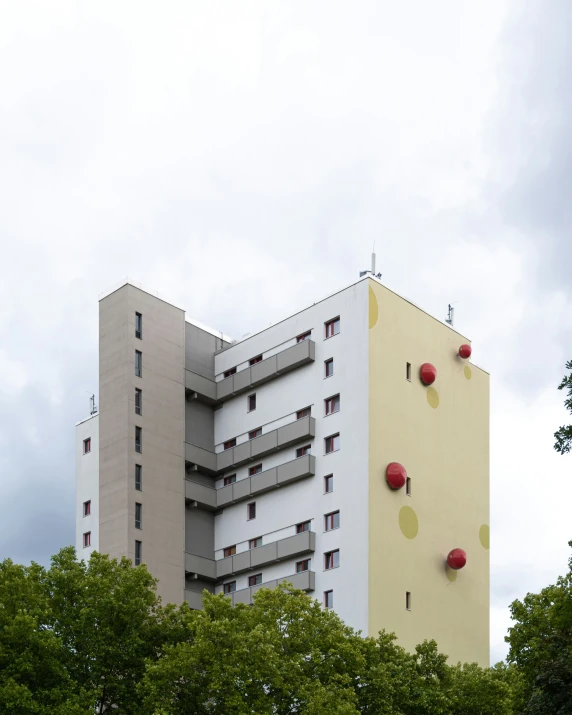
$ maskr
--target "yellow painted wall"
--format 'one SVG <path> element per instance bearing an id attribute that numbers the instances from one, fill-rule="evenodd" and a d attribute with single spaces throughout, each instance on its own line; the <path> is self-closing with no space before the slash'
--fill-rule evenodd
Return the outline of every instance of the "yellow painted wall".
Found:
<path id="1" fill-rule="evenodd" d="M 460 345 L 469 341 L 447 326 L 374 281 L 369 280 L 369 395 L 369 635 L 375 636 L 382 627 L 397 634 L 399 644 L 410 650 L 425 639 L 436 639 L 440 650 L 449 655 L 449 662 L 466 661 L 489 665 L 489 375 L 456 354 Z M 403 463 L 411 480 L 412 495 L 407 497 L 405 488 L 393 492 L 385 481 L 385 468 L 392 461 Z M 467 566 L 456 572 L 445 567 L 447 553 L 458 546 L 467 552 Z M 430 389 L 419 380 L 419 367 L 426 361 L 437 367 L 437 379 Z M 405 610 L 405 591 L 411 592 L 411 611 Z M 412 381 L 406 381 L 406 362 L 412 364 Z"/>

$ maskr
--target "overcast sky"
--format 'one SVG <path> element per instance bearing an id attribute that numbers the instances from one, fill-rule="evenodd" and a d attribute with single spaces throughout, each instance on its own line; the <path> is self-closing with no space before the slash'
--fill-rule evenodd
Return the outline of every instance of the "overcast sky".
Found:
<path id="1" fill-rule="evenodd" d="M 567 418 L 557 386 L 572 355 L 572 222 L 571 45 L 572 3 L 568 0 L 298 1 L 265 0 L 38 2 L 0 0 L 0 558 L 47 563 L 50 554 L 74 540 L 74 423 L 87 415 L 89 393 L 97 390 L 98 295 L 128 275 L 186 308 L 188 315 L 239 338 L 356 279 L 369 262 L 374 240 L 384 283 L 444 319 L 448 302 L 456 301 L 456 327 L 473 340 L 473 360 L 491 372 L 492 660 L 504 657 L 509 602 L 553 581 L 566 567 L 572 533 L 572 458 L 553 453 L 553 433 Z"/>

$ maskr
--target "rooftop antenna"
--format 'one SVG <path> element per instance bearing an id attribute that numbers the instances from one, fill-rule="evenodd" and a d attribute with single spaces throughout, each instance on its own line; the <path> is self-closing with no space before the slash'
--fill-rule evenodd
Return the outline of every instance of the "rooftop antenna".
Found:
<path id="1" fill-rule="evenodd" d="M 383 276 L 380 272 L 376 275 L 375 271 L 376 267 L 375 240 L 373 246 L 371 257 L 371 271 L 366 270 L 364 271 L 360 271 L 360 277 L 370 274 L 375 277 L 379 279 Z"/>
<path id="2" fill-rule="evenodd" d="M 93 415 L 97 413 L 97 408 L 95 402 L 95 396 L 93 393 L 90 397 L 90 415 Z"/>
<path id="3" fill-rule="evenodd" d="M 452 327 L 453 327 L 454 321 L 454 309 L 453 304 L 449 304 L 448 307 L 448 316 L 445 321 L 447 323 Z"/>

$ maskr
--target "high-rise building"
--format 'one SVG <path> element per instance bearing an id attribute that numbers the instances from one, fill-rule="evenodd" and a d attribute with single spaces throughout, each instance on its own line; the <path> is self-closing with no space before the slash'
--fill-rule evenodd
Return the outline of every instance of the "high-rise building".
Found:
<path id="1" fill-rule="evenodd" d="M 250 603 L 256 590 L 286 581 L 308 592 L 364 634 L 375 635 L 381 628 L 396 632 L 400 644 L 409 649 L 432 637 L 452 660 L 489 662 L 489 375 L 469 361 L 468 339 L 368 276 L 261 331 L 236 341 L 185 317 L 185 311 L 128 282 L 100 299 L 99 376 L 99 413 L 77 425 L 77 546 L 80 557 L 94 549 L 145 564 L 159 580 L 159 592 L 165 602 L 186 602 L 200 609 L 202 590 L 227 593 L 234 603 Z"/>

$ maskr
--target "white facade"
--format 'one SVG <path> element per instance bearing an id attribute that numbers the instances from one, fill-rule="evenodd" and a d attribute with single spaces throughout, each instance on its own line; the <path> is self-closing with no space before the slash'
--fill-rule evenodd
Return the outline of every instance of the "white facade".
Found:
<path id="1" fill-rule="evenodd" d="M 95 414 L 76 424 L 76 550 L 78 558 L 88 560 L 93 550 L 98 550 L 99 538 L 99 415 Z M 84 537 L 86 533 L 90 533 L 90 547 L 84 547 Z M 85 440 L 90 440 L 89 451 L 85 451 Z M 83 515 L 86 510 L 84 505 L 89 502 L 88 515 Z"/>
<path id="2" fill-rule="evenodd" d="M 334 611 L 353 626 L 367 632 L 368 612 L 368 319 L 367 281 L 362 281 L 273 326 L 234 345 L 215 356 L 216 379 L 222 379 L 224 371 L 236 366 L 238 371 L 247 367 L 250 359 L 261 354 L 266 358 L 296 343 L 297 336 L 311 331 L 310 339 L 315 342 L 315 361 L 230 400 L 215 412 L 215 450 L 221 452 L 225 441 L 236 438 L 238 444 L 247 440 L 249 431 L 262 426 L 262 434 L 295 420 L 297 411 L 309 407 L 316 422 L 316 437 L 308 442 L 316 459 L 316 475 L 256 497 L 256 519 L 247 520 L 247 501 L 227 507 L 215 517 L 215 559 L 223 558 L 223 548 L 235 545 L 237 553 L 246 550 L 250 539 L 262 536 L 263 544 L 296 534 L 296 524 L 311 520 L 311 529 L 316 535 L 316 551 L 312 554 L 285 560 L 249 573 L 229 577 L 224 581 L 236 581 L 236 590 L 247 588 L 249 575 L 262 572 L 262 583 L 295 574 L 296 562 L 310 558 L 310 570 L 315 572 L 315 597 L 321 601 L 325 591 L 334 590 Z M 263 471 L 295 459 L 297 449 L 307 443 L 299 443 L 261 459 Z M 340 549 L 340 567 L 332 570 L 324 570 L 324 553 Z M 340 528 L 325 532 L 325 515 L 338 510 L 340 514 Z M 325 455 L 325 438 L 340 433 L 340 451 Z M 340 411 L 325 416 L 325 399 L 340 394 Z M 326 339 L 325 323 L 338 317 L 340 321 L 340 333 Z M 238 481 L 246 477 L 251 464 L 229 471 Z M 334 492 L 325 494 L 324 476 L 334 475 Z M 334 359 L 334 376 L 325 378 L 325 360 Z M 256 410 L 248 412 L 248 395 L 256 392 Z M 221 477 L 215 486 L 224 485 Z"/>

